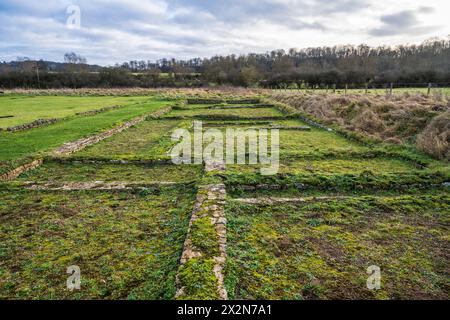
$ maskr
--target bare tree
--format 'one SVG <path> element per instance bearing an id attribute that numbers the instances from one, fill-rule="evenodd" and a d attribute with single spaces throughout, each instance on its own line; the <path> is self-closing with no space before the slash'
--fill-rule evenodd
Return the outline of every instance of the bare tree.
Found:
<path id="1" fill-rule="evenodd" d="M 64 55 L 64 60 L 66 63 L 73 64 L 85 64 L 87 63 L 87 59 L 84 57 L 73 52 L 69 52 Z"/>

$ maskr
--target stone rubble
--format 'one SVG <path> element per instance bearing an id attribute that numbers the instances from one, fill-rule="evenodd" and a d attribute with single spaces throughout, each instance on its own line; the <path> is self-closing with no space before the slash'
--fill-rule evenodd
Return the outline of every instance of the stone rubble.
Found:
<path id="1" fill-rule="evenodd" d="M 34 169 L 38 167 L 43 164 L 43 159 L 38 159 L 26 164 L 22 165 L 11 171 L 0 176 L 0 181 L 11 181 L 15 179 L 23 173 L 23 172 Z"/>
<path id="2" fill-rule="evenodd" d="M 183 251 L 180 262 L 180 268 L 191 259 L 202 257 L 202 253 L 200 249 L 195 248 L 192 242 L 192 227 L 194 222 L 198 219 L 206 217 L 210 218 L 218 236 L 219 255 L 214 257 L 215 264 L 213 269 L 218 285 L 217 290 L 220 300 L 228 300 L 228 295 L 224 285 L 224 279 L 223 270 L 225 266 L 227 254 L 226 253 L 227 240 L 226 233 L 226 226 L 227 222 L 224 209 L 226 198 L 226 189 L 224 184 L 211 184 L 200 186 L 199 188 L 196 201 L 189 224 L 188 234 L 185 241 Z M 213 163 L 205 163 L 205 171 L 209 172 L 217 170 L 222 171 L 226 169 L 224 163 Z M 185 291 L 181 285 L 177 274 L 177 289 L 176 298 L 184 297 Z"/>

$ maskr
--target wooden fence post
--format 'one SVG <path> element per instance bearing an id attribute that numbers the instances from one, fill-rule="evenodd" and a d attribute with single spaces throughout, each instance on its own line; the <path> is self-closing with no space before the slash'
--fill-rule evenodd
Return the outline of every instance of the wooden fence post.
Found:
<path id="1" fill-rule="evenodd" d="M 431 93 L 432 83 L 428 83 L 428 87 L 427 94 L 429 97 Z"/>
<path id="2" fill-rule="evenodd" d="M 333 93 L 336 93 L 336 84 L 333 84 Z"/>
<path id="3" fill-rule="evenodd" d="M 345 87 L 345 94 L 347 94 L 348 88 L 348 84 L 346 84 Z"/>
<path id="4" fill-rule="evenodd" d="M 391 81 L 389 91 L 389 95 L 392 95 L 393 93 L 393 89 L 394 85 Z"/>

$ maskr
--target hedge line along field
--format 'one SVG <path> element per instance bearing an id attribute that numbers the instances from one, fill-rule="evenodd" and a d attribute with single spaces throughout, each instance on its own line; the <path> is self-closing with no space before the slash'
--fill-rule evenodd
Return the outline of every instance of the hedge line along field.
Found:
<path id="1" fill-rule="evenodd" d="M 431 157 L 408 146 L 398 146 L 316 126 L 302 114 L 271 99 L 253 103 L 201 103 L 203 98 L 219 97 L 224 100 L 242 100 L 247 95 L 198 95 L 194 105 L 170 93 L 159 93 L 136 104 L 86 117 L 74 117 L 45 127 L 12 133 L 0 133 L 7 149 L 0 151 L 1 159 L 10 166 L 13 161 L 44 156 L 44 162 L 40 167 L 23 173 L 13 181 L 0 183 L 0 298 L 7 299 L 349 299 L 445 299 L 450 295 L 449 268 L 450 231 L 449 226 L 450 193 L 448 187 L 450 172 L 448 163 Z M 206 165 L 174 165 L 168 155 L 175 142 L 171 140 L 172 130 L 182 128 L 192 131 L 193 121 L 203 120 L 204 130 L 214 128 L 224 132 L 228 128 L 249 129 L 280 128 L 280 169 L 272 176 L 261 176 L 260 165 L 227 165 L 223 168 Z M 173 108 L 158 117 L 150 117 L 123 131 L 69 155 L 57 155 L 51 151 L 65 143 L 106 130 L 134 117 L 164 110 L 167 105 Z M 81 269 L 81 285 L 79 290 L 66 290 L 67 270 L 72 265 Z M 381 287 L 369 290 L 367 269 L 375 265 L 381 269 Z"/>

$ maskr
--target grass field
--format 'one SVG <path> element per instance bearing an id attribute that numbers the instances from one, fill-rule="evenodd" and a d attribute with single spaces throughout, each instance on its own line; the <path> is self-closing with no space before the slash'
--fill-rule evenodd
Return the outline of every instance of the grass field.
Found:
<path id="1" fill-rule="evenodd" d="M 230 299 L 446 299 L 450 294 L 448 255 L 450 247 L 450 191 L 445 183 L 450 181 L 450 170 L 447 162 L 434 159 L 408 146 L 395 146 L 348 136 L 312 126 L 275 107 L 253 108 L 211 109 L 209 105 L 189 105 L 177 108 L 157 119 L 151 118 L 71 155 L 56 157 L 51 151 L 65 143 L 103 131 L 129 119 L 158 110 L 174 101 L 152 100 L 87 117 L 74 117 L 49 126 L 16 133 L 0 132 L 0 159 L 5 169 L 24 159 L 34 159 L 37 154 L 46 156 L 41 167 L 23 173 L 13 181 L 0 184 L 0 299 L 217 299 L 221 293 L 221 279 L 216 273 L 223 275 L 223 287 Z M 310 131 L 280 129 L 280 169 L 275 175 L 265 176 L 259 172 L 261 165 L 228 165 L 223 169 L 208 169 L 207 165 L 174 165 L 167 154 L 175 144 L 170 137 L 173 130 L 179 128 L 191 130 L 194 118 L 206 116 L 203 129 L 215 128 L 223 132 L 228 128 L 269 128 L 273 126 L 310 126 Z M 66 290 L 67 267 L 74 265 L 81 268 L 81 290 Z M 377 265 L 381 271 L 381 289 L 373 290 L 367 288 L 367 269 Z M 89 186 L 102 184 L 127 183 L 134 186 L 100 191 Z M 226 253 L 223 270 L 216 266 L 222 248 Z M 193 256 L 186 261 L 182 260 L 187 249 Z M 64 189 L 67 184 L 78 187 Z M 219 220 L 221 209 L 225 218 Z"/>
<path id="2" fill-rule="evenodd" d="M 0 295 L 2 299 L 166 299 L 172 299 L 175 293 L 175 276 L 195 193 L 190 189 L 162 189 L 155 194 L 115 192 L 51 192 L 47 193 L 16 191 L 1 191 L 0 214 L 0 247 L 1 257 L 0 272 L 1 276 Z M 64 285 L 67 277 L 66 268 L 71 265 L 78 265 L 83 271 L 83 291 L 70 293 Z"/>
<path id="3" fill-rule="evenodd" d="M 358 197 L 346 199 L 317 200 L 313 198 L 307 203 L 295 205 L 245 205 L 231 200 L 227 206 L 229 255 L 226 279 L 229 296 L 239 299 L 444 299 L 448 297 L 448 275 L 446 247 L 448 249 L 448 209 L 450 198 L 447 193 L 437 196 Z M 366 268 L 377 264 L 383 271 L 383 288 L 378 291 L 368 290 L 366 286 L 367 275 Z"/>
<path id="4" fill-rule="evenodd" d="M 0 97 L 0 128 L 5 128 L 31 122 L 38 119 L 61 118 L 74 115 L 77 113 L 89 111 L 112 106 L 124 106 L 147 101 L 149 97 L 93 97 L 89 96 L 81 97 L 45 96 L 9 95 Z M 7 118 L 1 118 L 4 116 L 14 116 Z"/>
<path id="5" fill-rule="evenodd" d="M 169 150 L 172 143 L 170 139 L 170 132 L 175 128 L 186 126 L 187 122 L 162 120 L 156 121 L 146 121 L 115 136 L 90 147 L 83 151 L 77 154 L 79 157 L 94 158 L 123 159 L 149 159 L 161 157 Z"/>
<path id="6" fill-rule="evenodd" d="M 62 164 L 55 162 L 49 162 L 35 170 L 22 174 L 17 181 L 34 181 L 87 182 L 96 181 L 111 182 L 115 181 L 147 183 L 164 181 L 165 182 L 190 182 L 199 180 L 201 173 L 201 166 L 197 165 L 187 166 L 159 165 L 142 165 L 138 164 L 134 165 L 94 164 L 89 165 L 75 162 L 73 163 Z"/>
<path id="7" fill-rule="evenodd" d="M 106 112 L 87 117 L 75 117 L 52 125 L 14 133 L 4 132 L 0 132 L 0 146 L 0 169 L 5 168 L 7 169 L 11 167 L 11 163 L 19 163 L 22 158 L 35 156 L 49 151 L 61 145 L 66 142 L 73 141 L 105 130 L 119 123 L 124 122 L 140 115 L 150 113 L 169 103 L 166 101 L 154 100 L 140 104 L 135 104 L 127 107 Z"/>
<path id="8" fill-rule="evenodd" d="M 261 108 L 257 109 L 247 108 L 235 109 L 237 110 L 229 109 L 199 109 L 177 110 L 173 111 L 169 116 L 191 117 L 200 115 L 215 116 L 225 116 L 248 117 L 278 117 L 283 115 L 281 112 L 273 108 Z"/>

